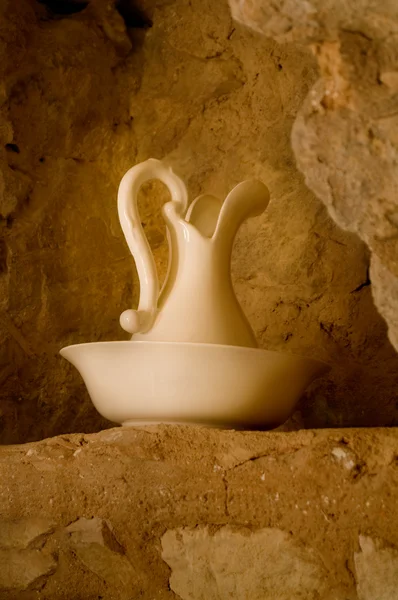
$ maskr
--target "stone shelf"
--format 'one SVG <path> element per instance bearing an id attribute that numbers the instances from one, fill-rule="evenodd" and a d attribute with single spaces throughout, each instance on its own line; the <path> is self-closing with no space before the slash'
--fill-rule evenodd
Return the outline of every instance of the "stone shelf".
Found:
<path id="1" fill-rule="evenodd" d="M 117 600 L 181 598 L 185 600 L 240 598 L 260 599 L 391 600 L 398 597 L 398 429 L 356 429 L 308 430 L 286 433 L 241 432 L 181 426 L 156 426 L 127 429 L 116 428 L 91 435 L 65 435 L 31 444 L 0 447 L 0 600 L 48 599 Z"/>

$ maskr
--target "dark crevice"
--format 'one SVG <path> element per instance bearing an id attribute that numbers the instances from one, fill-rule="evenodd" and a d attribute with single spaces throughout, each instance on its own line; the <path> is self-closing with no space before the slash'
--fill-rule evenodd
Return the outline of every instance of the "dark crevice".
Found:
<path id="1" fill-rule="evenodd" d="M 56 15 L 61 15 L 65 16 L 81 12 L 89 5 L 89 1 L 85 0 L 36 0 L 40 3 L 45 5 L 49 10 Z"/>
<path id="2" fill-rule="evenodd" d="M 20 150 L 16 143 L 8 143 L 6 144 L 5 145 L 5 149 L 8 151 L 13 152 L 19 154 L 20 152 Z"/>
<path id="3" fill-rule="evenodd" d="M 358 481 L 360 479 L 366 474 L 367 474 L 367 466 L 363 461 L 359 461 L 354 467 L 352 470 L 352 476 L 354 481 Z"/>
<path id="4" fill-rule="evenodd" d="M 0 214 L 0 225 L 4 225 L 9 229 L 11 228 L 14 221 L 14 215 L 12 214 L 6 215 L 8 216 L 2 216 L 4 215 Z"/>
<path id="5" fill-rule="evenodd" d="M 123 19 L 127 28 L 143 29 L 147 29 L 152 27 L 152 21 L 137 4 L 136 0 L 118 0 L 115 7 Z"/>
<path id="6" fill-rule="evenodd" d="M 362 289 L 371 285 L 371 281 L 369 275 L 369 267 L 367 270 L 366 276 L 366 280 L 358 286 L 358 287 L 351 291 L 351 293 L 355 293 L 361 291 Z"/>
<path id="7" fill-rule="evenodd" d="M 7 270 L 8 256 L 8 250 L 5 241 L 0 239 L 0 275 L 6 272 Z"/>
<path id="8" fill-rule="evenodd" d="M 328 326 L 322 322 L 320 322 L 320 329 L 326 333 L 326 334 L 330 335 L 334 325 Z"/>
<path id="9" fill-rule="evenodd" d="M 229 517 L 228 498 L 229 491 L 228 488 L 228 482 L 224 474 L 222 478 L 223 483 L 225 492 L 224 508 L 226 517 Z"/>
<path id="10" fill-rule="evenodd" d="M 362 31 L 357 30 L 353 30 L 346 28 L 342 28 L 341 31 L 348 34 L 355 35 L 356 35 L 363 38 L 364 39 L 369 42 L 371 42 L 374 40 Z"/>

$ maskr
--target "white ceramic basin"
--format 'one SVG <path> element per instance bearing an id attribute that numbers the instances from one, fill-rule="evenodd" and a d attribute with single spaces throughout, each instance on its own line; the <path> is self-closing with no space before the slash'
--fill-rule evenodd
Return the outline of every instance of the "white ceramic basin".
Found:
<path id="1" fill-rule="evenodd" d="M 209 344 L 131 341 L 117 341 L 73 345 L 63 348 L 60 353 L 78 369 L 84 380 L 93 403 L 100 414 L 110 420 L 127 426 L 132 425 L 136 426 L 151 423 L 185 423 L 237 428 L 266 429 L 280 425 L 289 417 L 305 389 L 311 382 L 329 369 L 328 365 L 319 361 L 288 354 L 244 347 Z"/>

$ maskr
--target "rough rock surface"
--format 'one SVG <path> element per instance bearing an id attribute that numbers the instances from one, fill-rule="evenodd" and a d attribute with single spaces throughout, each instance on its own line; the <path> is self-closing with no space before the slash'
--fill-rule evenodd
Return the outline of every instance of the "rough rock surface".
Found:
<path id="1" fill-rule="evenodd" d="M 0 447 L 0 599 L 4 600 L 99 600 L 164 599 L 201 600 L 254 599 L 269 600 L 395 600 L 398 587 L 398 508 L 395 496 L 398 484 L 398 431 L 394 429 L 310 430 L 286 433 L 248 433 L 199 428 L 163 426 L 138 429 L 113 429 L 90 435 L 68 435 L 20 446 Z"/>
<path id="2" fill-rule="evenodd" d="M 368 0 L 352 3 L 341 0 L 285 0 L 274 4 L 266 0 L 230 0 L 231 10 L 237 19 L 278 42 L 294 41 L 311 47 L 318 61 L 321 77 L 313 86 L 300 110 L 293 129 L 292 142 L 298 166 L 305 176 L 306 183 L 325 204 L 335 221 L 345 229 L 358 233 L 371 249 L 371 276 L 376 304 L 388 323 L 391 342 L 398 348 L 398 74 L 398 6 L 396 2 L 375 2 Z"/>
<path id="3" fill-rule="evenodd" d="M 291 600 L 296 597 L 321 598 L 325 600 L 338 597 L 339 582 L 329 580 L 329 572 L 315 556 L 311 548 L 307 549 L 296 544 L 290 535 L 276 528 L 267 528 L 254 531 L 248 528 L 241 528 L 237 532 L 228 526 L 219 529 L 213 534 L 206 528 L 168 530 L 162 539 L 162 557 L 173 571 L 170 580 L 171 589 L 184 600 L 215 600 L 220 598 L 230 598 L 260 600 L 273 598 L 280 600 Z"/>
<path id="4" fill-rule="evenodd" d="M 191 197 L 206 191 L 223 195 L 238 181 L 255 176 L 266 181 L 273 197 L 266 215 L 245 225 L 237 240 L 233 262 L 234 285 L 262 347 L 319 356 L 334 364 L 330 375 L 311 388 L 289 426 L 389 425 L 397 423 L 398 360 L 386 337 L 386 327 L 373 305 L 368 275 L 368 252 L 354 234 L 342 232 L 301 180 L 290 145 L 291 128 L 298 111 L 317 78 L 316 60 L 305 48 L 266 39 L 233 22 L 227 3 L 204 0 L 141 1 L 141 12 L 127 0 L 118 3 L 118 11 L 109 0 L 73 1 L 6 0 L 0 3 L 0 290 L 0 442 L 20 442 L 68 431 L 94 431 L 107 426 L 92 407 L 76 369 L 58 356 L 58 349 L 70 343 L 124 338 L 118 323 L 119 314 L 137 300 L 139 291 L 131 260 L 117 220 L 116 193 L 120 178 L 131 165 L 149 157 L 166 158 L 187 181 Z M 165 272 L 167 249 L 159 209 L 166 196 L 161 186 L 154 184 L 144 188 L 139 209 L 161 274 Z M 387 304 L 392 296 L 380 294 L 378 302 Z M 374 277 L 390 278 L 380 267 Z"/>
<path id="5" fill-rule="evenodd" d="M 374 540 L 365 536 L 360 536 L 359 540 L 361 552 L 355 554 L 354 558 L 356 571 L 359 579 L 358 594 L 359 600 L 371 600 L 375 598 L 379 600 L 389 600 L 397 596 L 398 572 L 398 550 L 387 546 L 380 540 Z"/>
<path id="6" fill-rule="evenodd" d="M 35 517 L 13 520 L 0 520 L 0 592 L 11 590 L 21 593 L 25 590 L 36 590 L 42 587 L 47 577 L 55 573 L 57 562 L 51 552 L 44 548 L 47 539 L 55 530 L 54 523 L 45 518 Z"/>

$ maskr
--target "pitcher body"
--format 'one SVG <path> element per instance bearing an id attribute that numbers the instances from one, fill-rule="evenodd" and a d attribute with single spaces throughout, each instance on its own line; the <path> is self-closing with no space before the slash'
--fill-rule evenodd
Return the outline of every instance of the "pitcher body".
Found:
<path id="1" fill-rule="evenodd" d="M 184 184 L 173 172 L 159 161 L 152 159 L 131 169 L 122 181 L 119 191 L 119 216 L 125 236 L 137 265 L 141 289 L 140 303 L 137 311 L 127 310 L 121 316 L 121 323 L 123 328 L 133 334 L 132 340 L 140 340 L 209 343 L 253 347 L 257 346 L 255 336 L 236 298 L 231 281 L 230 267 L 232 246 L 237 231 L 244 219 L 262 213 L 269 201 L 269 194 L 265 185 L 257 181 L 246 181 L 235 187 L 223 203 L 213 196 L 202 196 L 196 199 L 186 212 L 187 196 Z M 137 205 L 137 195 L 140 186 L 145 180 L 159 178 L 169 187 L 172 198 L 163 208 L 169 246 L 169 267 L 165 282 L 160 294 L 154 262 L 140 222 Z"/>

